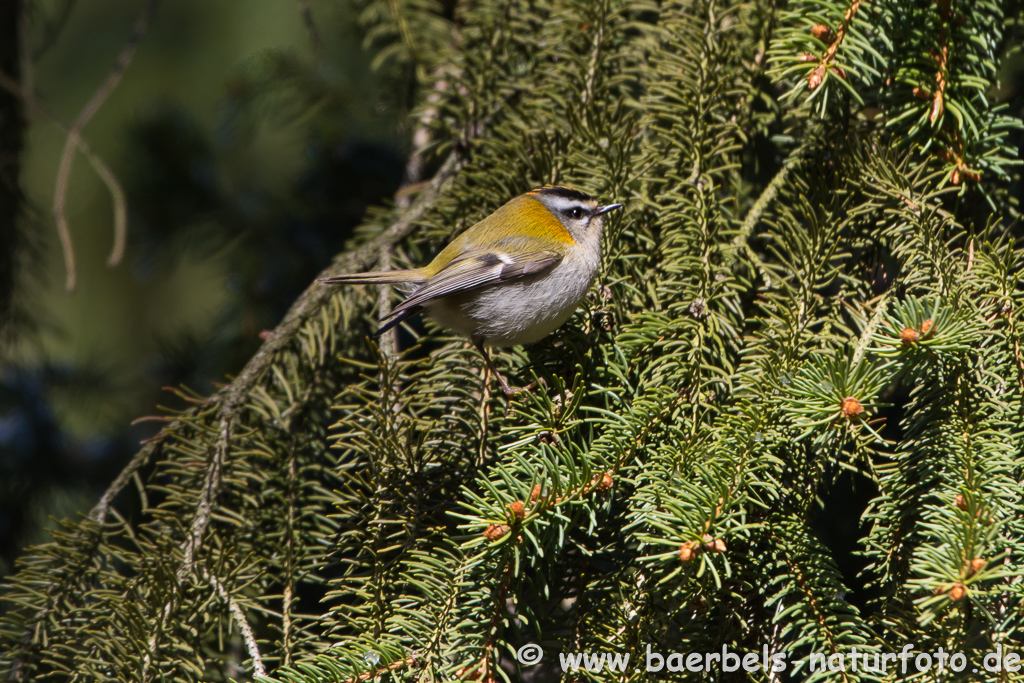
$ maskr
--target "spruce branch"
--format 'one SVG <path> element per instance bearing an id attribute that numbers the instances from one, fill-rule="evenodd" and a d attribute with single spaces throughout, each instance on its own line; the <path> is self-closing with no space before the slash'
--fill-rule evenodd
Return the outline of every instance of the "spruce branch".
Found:
<path id="1" fill-rule="evenodd" d="M 547 383 L 503 418 L 495 415 L 484 367 L 463 342 L 430 333 L 408 353 L 366 344 L 360 327 L 370 307 L 388 308 L 387 294 L 308 289 L 239 376 L 209 399 L 190 395 L 122 475 L 140 487 L 141 521 L 122 520 L 109 502 L 126 483 L 119 478 L 86 520 L 60 528 L 53 542 L 27 555 L 0 617 L 0 645 L 12 642 L 26 673 L 111 677 L 110 665 L 186 679 L 234 675 L 240 661 L 292 683 L 501 678 L 506 653 L 533 637 L 579 652 L 626 648 L 636 658 L 645 643 L 664 651 L 767 650 L 771 653 L 893 651 L 913 632 L 919 649 L 958 640 L 974 654 L 987 641 L 1012 642 L 1021 629 L 1018 557 L 1024 555 L 1019 468 L 1024 367 L 1016 324 L 1024 251 L 1010 245 L 1010 188 L 993 168 L 1009 168 L 998 138 L 1006 119 L 978 93 L 999 62 L 990 46 L 951 26 L 941 123 L 907 85 L 934 82 L 936 31 L 906 32 L 918 13 L 935 26 L 934 6 L 825 0 L 739 2 L 458 3 L 457 40 L 430 0 L 363 0 L 361 18 L 382 63 L 398 64 L 416 144 L 389 221 L 371 221 L 324 275 L 421 260 L 510 197 L 549 180 L 632 201 L 605 237 L 600 289 L 550 338 L 498 360 Z M 854 579 L 817 527 L 835 516 L 837 475 L 874 478 L 869 510 L 840 510 L 844 523 L 871 523 L 859 540 L 869 575 Z M 995 213 L 983 238 L 974 227 L 985 208 L 976 187 L 949 187 L 928 143 L 984 166 Z M 808 45 L 858 80 L 865 108 L 854 112 L 840 76 L 811 93 L 821 107 L 781 92 L 802 88 L 822 57 L 800 61 Z M 418 182 L 428 144 L 455 145 L 459 169 L 441 189 Z M 782 88 L 761 78 L 766 39 L 790 79 Z M 969 26 L 986 26 L 998 3 L 981 0 Z M 102 628 L 133 635 L 111 643 L 94 635 Z M 868 419 L 887 419 L 883 446 Z M 214 631 L 243 632 L 224 648 Z M 861 609 L 863 586 L 878 596 Z M 428 209 L 408 218 L 432 192 Z"/>
<path id="2" fill-rule="evenodd" d="M 108 512 L 114 499 L 148 462 L 160 452 L 168 437 L 177 433 L 189 420 L 198 418 L 213 406 L 220 417 L 217 442 L 207 466 L 199 501 L 186 538 L 182 545 L 184 557 L 176 573 L 179 584 L 192 569 L 211 515 L 214 502 L 221 483 L 221 471 L 228 456 L 235 427 L 247 401 L 277 355 L 293 342 L 305 322 L 319 313 L 333 292 L 320 284 L 318 279 L 300 297 L 236 379 L 215 395 L 164 428 L 160 435 L 143 446 L 109 486 L 87 517 L 94 523 L 80 526 L 75 535 L 76 543 L 84 543 L 90 550 L 80 560 L 82 570 L 92 561 L 92 554 L 101 550 L 100 539 Z M 453 151 L 428 186 L 423 189 L 415 202 L 392 225 L 366 244 L 343 256 L 321 273 L 321 278 L 367 268 L 375 261 L 383 247 L 404 238 L 460 168 L 461 158 L 458 151 Z M 35 625 L 48 618 L 65 582 L 50 585 L 50 597 L 29 620 L 23 641 L 28 642 Z M 146 680 L 159 643 L 158 631 L 154 630 L 149 636 L 142 674 Z M 161 609 L 162 619 L 170 615 L 177 603 L 173 599 L 166 602 Z M 74 581 L 75 572 L 69 572 L 66 581 Z"/>

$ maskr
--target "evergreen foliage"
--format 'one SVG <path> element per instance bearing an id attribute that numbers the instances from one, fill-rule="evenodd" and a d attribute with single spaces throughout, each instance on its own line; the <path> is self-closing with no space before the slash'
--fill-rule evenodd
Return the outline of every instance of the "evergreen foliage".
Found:
<path id="1" fill-rule="evenodd" d="M 568 0 L 456 3 L 451 19 L 423 0 L 365 0 L 364 31 L 380 62 L 416 83 L 410 125 L 427 125 L 432 143 L 420 151 L 434 177 L 370 218 L 327 274 L 424 263 L 452 237 L 518 193 L 545 183 L 564 183 L 628 206 L 610 219 L 598 283 L 571 321 L 543 342 L 494 356 L 509 376 L 544 385 L 506 408 L 473 349 L 429 323 L 408 325 L 396 339 L 368 340 L 386 292 L 311 285 L 242 373 L 212 398 L 179 391 L 182 402 L 86 519 L 65 522 L 49 544 L 29 549 L 0 597 L 0 674 L 15 680 L 76 679 L 321 681 L 519 679 L 516 649 L 533 641 L 545 647 L 540 677 L 559 676 L 557 652 L 629 652 L 628 680 L 644 679 L 646 652 L 785 654 L 786 672 L 702 673 L 704 679 L 817 680 L 836 673 L 810 671 L 809 654 L 920 652 L 964 652 L 971 668 L 998 645 L 1011 652 L 1024 636 L 1020 561 L 1024 548 L 1021 454 L 1024 380 L 1015 192 L 1018 120 L 994 98 L 1000 66 L 1018 37 L 1018 5 L 998 0 L 752 0 Z M 844 476 L 872 495 L 861 520 L 860 575 L 848 576 L 816 524 Z M 893 663 L 885 674 L 847 668 L 843 680 L 902 680 Z M 118 496 L 135 498 L 136 516 L 119 514 Z M 580 669 L 577 680 L 609 676 Z"/>

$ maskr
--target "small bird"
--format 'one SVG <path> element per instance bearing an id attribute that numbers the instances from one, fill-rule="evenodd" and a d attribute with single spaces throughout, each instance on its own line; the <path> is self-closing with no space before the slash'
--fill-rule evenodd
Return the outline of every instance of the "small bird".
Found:
<path id="1" fill-rule="evenodd" d="M 327 284 L 391 284 L 411 286 L 411 293 L 383 319 L 374 337 L 378 337 L 407 318 L 423 310 L 444 327 L 469 338 L 483 356 L 490 370 L 496 375 L 507 397 L 522 389 L 512 389 L 494 365 L 485 347 L 503 347 L 534 342 L 550 334 L 569 318 L 590 287 L 600 263 L 600 245 L 604 214 L 623 206 L 617 203 L 601 205 L 596 199 L 576 189 L 559 186 L 545 186 L 517 196 L 458 236 L 426 266 L 414 269 L 341 275 L 321 280 Z"/>

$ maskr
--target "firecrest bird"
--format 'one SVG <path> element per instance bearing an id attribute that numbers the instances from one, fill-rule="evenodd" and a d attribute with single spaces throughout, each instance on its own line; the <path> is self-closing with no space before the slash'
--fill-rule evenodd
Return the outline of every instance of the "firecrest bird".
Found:
<path id="1" fill-rule="evenodd" d="M 423 309 L 444 327 L 468 337 L 477 348 L 509 397 L 516 393 L 498 372 L 484 346 L 499 347 L 531 343 L 553 332 L 570 317 L 592 283 L 600 262 L 600 245 L 604 214 L 623 206 L 617 203 L 604 205 L 579 190 L 558 186 L 544 186 L 516 197 L 459 235 L 426 266 L 415 269 L 342 275 L 321 280 L 328 284 L 393 284 L 411 287 L 411 293 L 381 321 L 376 337 Z"/>

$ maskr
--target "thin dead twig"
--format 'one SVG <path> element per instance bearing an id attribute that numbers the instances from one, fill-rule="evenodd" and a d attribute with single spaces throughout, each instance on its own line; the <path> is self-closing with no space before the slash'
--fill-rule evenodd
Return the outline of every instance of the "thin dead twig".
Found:
<path id="1" fill-rule="evenodd" d="M 127 201 L 123 188 L 110 168 L 92 149 L 80 134 L 76 140 L 77 151 L 82 154 L 107 188 L 111 196 L 114 214 L 114 243 L 108 261 L 109 266 L 119 265 L 125 250 L 127 227 Z M 37 95 L 19 84 L 7 74 L 0 71 L 0 87 L 22 98 L 30 115 L 38 114 L 69 136 L 72 128 L 53 114 L 40 104 Z"/>
<path id="2" fill-rule="evenodd" d="M 102 85 L 98 88 L 76 117 L 69 130 L 59 166 L 56 180 L 53 205 L 53 212 L 64 257 L 66 272 L 66 291 L 73 291 L 76 284 L 76 267 L 71 236 L 66 214 L 66 197 L 75 151 L 79 146 L 82 130 L 95 114 L 117 86 L 131 61 L 149 25 L 159 0 L 148 0 L 136 21 L 132 34 L 122 49 L 113 68 Z M 115 248 L 109 262 L 117 263 L 113 258 L 123 253 L 123 235 L 115 235 Z"/>

